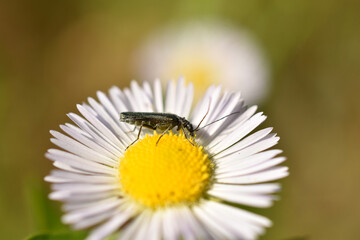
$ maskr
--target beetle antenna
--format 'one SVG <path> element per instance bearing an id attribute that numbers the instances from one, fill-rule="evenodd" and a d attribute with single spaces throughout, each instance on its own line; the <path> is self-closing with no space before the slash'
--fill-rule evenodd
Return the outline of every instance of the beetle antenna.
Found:
<path id="1" fill-rule="evenodd" d="M 198 125 L 193 131 L 197 131 L 199 128 L 201 124 L 209 112 L 211 103 L 211 98 L 209 98 L 209 103 L 208 108 L 206 113 Z"/>
<path id="2" fill-rule="evenodd" d="M 241 113 L 239 110 L 238 112 L 234 112 L 227 115 L 208 124 L 207 124 L 204 126 L 200 128 L 198 128 L 199 126 L 193 131 L 197 131 L 206 127 L 221 120 L 223 120 L 223 119 L 232 115 Z"/>

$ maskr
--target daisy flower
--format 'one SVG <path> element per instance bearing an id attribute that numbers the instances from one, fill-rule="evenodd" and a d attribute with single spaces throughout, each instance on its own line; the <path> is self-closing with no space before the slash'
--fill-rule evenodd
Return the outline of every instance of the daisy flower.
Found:
<path id="1" fill-rule="evenodd" d="M 278 183 L 265 183 L 288 176 L 288 167 L 278 166 L 286 158 L 277 156 L 282 150 L 267 150 L 278 142 L 279 138 L 268 128 L 250 133 L 267 118 L 261 113 L 256 113 L 256 106 L 246 108 L 239 93 L 222 92 L 221 86 L 211 86 L 192 110 L 193 84 L 184 85 L 184 79 L 174 82 L 169 82 L 164 92 L 158 79 L 152 86 L 145 81 L 141 87 L 136 81 L 131 82 L 131 87 L 121 90 L 115 86 L 111 88 L 108 95 L 102 92 L 97 93 L 98 101 L 92 98 L 77 107 L 82 116 L 71 112 L 67 115 L 76 125 L 67 123 L 59 126 L 66 134 L 55 131 L 50 132 L 55 137 L 50 140 L 61 149 L 49 149 L 46 155 L 58 169 L 52 171 L 45 180 L 52 183 L 51 199 L 62 201 L 65 214 L 61 220 L 75 229 L 91 229 L 87 239 L 103 239 L 111 235 L 120 239 L 254 239 L 264 232 L 265 227 L 271 226 L 271 220 L 243 209 L 240 206 L 261 207 L 269 207 L 276 198 L 272 194 L 279 191 L 280 187 Z M 185 135 L 190 133 L 180 128 L 164 134 L 160 140 L 161 132 L 143 128 L 137 142 L 138 131 L 134 131 L 133 126 L 119 120 L 121 112 L 163 112 L 175 114 L 188 120 L 195 128 L 203 119 L 194 139 Z M 228 115 L 224 120 L 216 121 Z"/>
<path id="2" fill-rule="evenodd" d="M 140 79 L 154 79 L 158 77 L 163 80 L 174 79 L 181 75 L 186 76 L 187 80 L 192 81 L 199 92 L 204 93 L 208 86 L 215 84 L 222 84 L 225 88 L 242 92 L 247 103 L 260 103 L 267 95 L 269 88 L 269 70 L 262 51 L 257 43 L 251 35 L 243 30 L 224 23 L 212 21 L 204 21 L 202 22 L 194 22 L 181 26 L 173 25 L 156 32 L 147 39 L 139 48 L 134 55 L 134 68 L 139 75 Z"/>

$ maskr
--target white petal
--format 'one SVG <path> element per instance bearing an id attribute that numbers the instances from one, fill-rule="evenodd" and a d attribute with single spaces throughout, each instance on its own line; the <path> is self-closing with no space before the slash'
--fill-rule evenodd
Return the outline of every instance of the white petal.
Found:
<path id="1" fill-rule="evenodd" d="M 204 211 L 203 207 L 199 207 L 197 206 L 195 207 L 194 208 L 194 212 L 202 224 L 204 224 L 211 234 L 216 239 L 235 239 L 235 237 L 227 228 L 222 222 L 221 219 L 215 218 L 210 216 Z"/>
<path id="2" fill-rule="evenodd" d="M 147 228 L 149 223 L 148 212 L 141 212 L 134 220 L 134 221 L 129 223 L 124 229 L 119 237 L 119 239 L 127 240 L 128 239 L 133 239 L 139 229 L 140 229 L 144 224 Z"/>
<path id="3" fill-rule="evenodd" d="M 125 88 L 123 91 L 124 95 L 126 99 L 127 106 L 129 107 L 129 111 L 134 112 L 140 112 L 143 110 L 141 110 L 142 108 L 141 103 L 137 102 L 134 97 L 132 92 L 129 88 Z"/>
<path id="4" fill-rule="evenodd" d="M 64 194 L 63 198 L 57 199 L 56 200 L 64 201 L 62 208 L 63 211 L 67 212 L 85 208 L 95 206 L 100 202 L 112 198 L 123 199 L 123 198 L 117 189 L 116 191 L 96 192 L 95 192 L 91 194 L 90 195 L 86 193 L 76 192 L 71 193 L 68 191 L 60 191 L 55 193 Z M 67 194 L 67 196 L 64 195 Z"/>
<path id="5" fill-rule="evenodd" d="M 215 136 L 209 144 L 208 147 L 210 149 L 220 143 L 231 134 L 235 131 L 238 131 L 239 127 L 241 127 L 256 111 L 257 107 L 253 106 L 243 112 L 244 108 L 240 103 L 239 108 L 241 108 L 234 112 L 242 112 L 239 116 L 236 114 L 233 116 L 228 118 L 232 121 L 228 122 L 227 123 L 227 127 L 223 129 L 221 133 L 217 136 Z"/>
<path id="6" fill-rule="evenodd" d="M 237 129 L 240 126 L 252 116 L 254 115 L 257 109 L 257 106 L 252 106 L 248 108 L 245 104 L 244 106 L 244 102 L 242 100 L 237 104 L 236 109 L 235 113 L 236 112 L 239 112 L 240 114 L 241 115 L 234 114 L 234 117 L 227 128 L 222 132 L 225 136 Z"/>
<path id="7" fill-rule="evenodd" d="M 212 208 L 208 207 L 203 207 L 203 209 L 207 216 L 217 222 L 224 230 L 228 232 L 228 234 L 234 236 L 230 239 L 254 239 L 254 235 L 251 231 L 251 229 L 247 223 L 233 217 L 229 214 L 227 214 L 223 212 L 219 212 Z"/>
<path id="8" fill-rule="evenodd" d="M 241 169 L 260 164 L 270 159 L 283 152 L 281 151 L 283 150 L 273 149 L 262 152 L 257 153 L 250 156 L 243 157 L 243 158 L 239 157 L 235 154 L 220 159 L 216 159 L 217 163 L 217 168 L 215 173 L 220 174 L 228 172 L 233 172 L 235 167 Z"/>
<path id="9" fill-rule="evenodd" d="M 276 192 L 280 190 L 280 184 L 268 184 L 246 185 L 237 185 L 221 184 L 217 183 L 213 185 L 213 189 L 208 192 L 211 195 L 221 199 L 236 203 L 243 204 L 250 206 L 261 207 L 267 207 L 271 206 L 273 200 L 277 199 L 276 197 L 268 195 L 269 194 Z"/>
<path id="10" fill-rule="evenodd" d="M 226 109 L 230 107 L 232 107 L 227 104 L 226 104 L 231 96 L 232 95 L 228 92 L 224 92 L 221 96 L 219 93 L 220 93 L 220 89 L 216 89 L 219 91 L 216 91 L 216 97 L 219 98 L 217 102 L 210 103 L 211 105 L 211 113 L 210 110 L 208 114 L 206 117 L 206 123 L 204 119 L 203 124 L 204 125 L 209 124 L 223 116 L 219 116 L 220 112 L 225 108 Z M 209 130 L 210 128 L 219 123 L 215 123 L 211 125 L 206 129 L 209 134 L 210 134 L 210 131 Z M 236 105 L 236 101 L 232 102 Z M 211 101 L 213 97 L 211 95 Z"/>
<path id="11" fill-rule="evenodd" d="M 276 183 L 257 184 L 253 185 L 233 185 L 227 184 L 215 183 L 213 186 L 212 190 L 210 190 L 210 192 L 214 191 L 219 192 L 232 192 L 242 194 L 269 194 L 280 191 L 280 185 Z"/>
<path id="12" fill-rule="evenodd" d="M 191 83 L 189 83 L 187 89 L 185 91 L 186 95 L 185 96 L 185 103 L 182 105 L 184 106 L 182 116 L 186 118 L 187 119 L 189 118 L 192 105 L 193 97 L 193 90 L 194 92 L 193 84 Z"/>
<path id="13" fill-rule="evenodd" d="M 84 119 L 77 115 L 73 113 L 69 113 L 68 116 L 71 120 L 75 122 L 80 128 L 90 134 L 94 140 L 98 144 L 102 147 L 116 156 L 121 156 L 121 150 L 114 146 L 114 144 L 100 131 L 91 124 Z"/>
<path id="14" fill-rule="evenodd" d="M 65 132 L 78 141 L 91 149 L 92 149 L 100 154 L 101 154 L 112 159 L 116 159 L 117 158 L 114 154 L 107 150 L 97 143 L 95 139 L 90 135 L 79 128 L 70 124 L 65 124 L 67 125 L 60 125 L 60 128 Z"/>
<path id="15" fill-rule="evenodd" d="M 279 137 L 275 137 L 275 135 L 270 134 L 265 137 L 265 138 L 258 142 L 257 142 L 250 146 L 237 152 L 233 153 L 230 154 L 232 155 L 228 155 L 226 156 L 231 156 L 239 158 L 244 158 L 252 155 L 256 153 L 261 152 L 277 144 L 280 138 Z"/>
<path id="16" fill-rule="evenodd" d="M 246 148 L 233 153 L 227 155 L 219 159 L 218 158 L 218 162 L 223 161 L 225 164 L 225 162 L 236 161 L 236 159 L 242 159 L 263 151 L 277 144 L 277 143 L 280 138 L 270 134 L 266 137 L 260 141 Z"/>
<path id="17" fill-rule="evenodd" d="M 89 172 L 81 170 L 73 168 L 73 167 L 68 164 L 67 164 L 63 162 L 58 161 L 54 161 L 53 164 L 56 167 L 63 170 L 75 173 L 83 174 L 87 174 Z"/>
<path id="18" fill-rule="evenodd" d="M 115 215 L 113 214 L 117 214 L 112 210 L 110 211 L 105 211 L 93 216 L 85 218 L 78 222 L 76 222 L 72 225 L 73 229 L 78 230 L 80 230 L 88 228 L 103 222 L 109 219 Z"/>
<path id="19" fill-rule="evenodd" d="M 141 214 L 145 217 L 144 218 L 142 221 L 141 225 L 134 234 L 134 235 L 132 238 L 135 240 L 141 240 L 148 239 L 149 237 L 149 233 L 151 225 L 151 220 L 153 213 L 152 211 L 146 211 L 146 210 Z"/>
<path id="20" fill-rule="evenodd" d="M 150 97 L 147 94 L 138 84 L 136 81 L 131 81 L 131 84 L 130 84 L 133 95 L 135 99 L 133 99 L 135 100 L 139 107 L 136 111 L 143 112 L 153 112 L 154 110 Z"/>
<path id="21" fill-rule="evenodd" d="M 217 113 L 212 115 L 213 116 L 209 122 L 211 122 L 209 123 L 215 122 L 207 127 L 206 128 L 206 133 L 210 135 L 211 136 L 215 136 L 218 131 L 228 126 L 229 120 L 232 118 L 226 118 L 223 120 L 216 122 L 215 121 L 224 117 L 232 113 L 236 113 L 236 107 L 241 99 L 240 98 L 240 94 L 229 94 L 228 96 L 224 95 L 222 100 L 223 102 L 222 104 L 218 104 L 217 109 Z"/>
<path id="22" fill-rule="evenodd" d="M 173 113 L 177 114 L 179 116 L 183 117 L 188 118 L 191 107 L 192 101 L 193 95 L 192 97 L 193 92 L 193 88 L 191 84 L 187 87 L 184 85 L 184 81 L 185 81 L 183 77 L 180 77 L 178 81 L 177 81 L 175 93 L 175 108 Z"/>
<path id="23" fill-rule="evenodd" d="M 153 101 L 153 93 L 150 85 L 149 82 L 145 81 L 143 83 L 143 88 L 146 94 L 151 101 L 152 103 Z M 153 106 L 153 111 L 155 111 L 155 109 Z"/>
<path id="24" fill-rule="evenodd" d="M 245 167 L 244 165 L 239 167 L 240 168 L 233 167 L 233 171 L 228 170 L 227 173 L 221 174 L 217 174 L 217 180 L 218 178 L 221 182 L 221 179 L 225 178 L 229 178 L 237 176 L 241 176 L 250 174 L 262 171 L 268 169 L 277 165 L 285 161 L 287 159 L 284 157 L 277 157 L 279 158 L 270 159 L 265 162 L 258 164 L 255 163 L 251 166 Z"/>
<path id="25" fill-rule="evenodd" d="M 216 86 L 212 85 L 207 90 L 203 98 L 201 99 L 200 100 L 192 112 L 190 119 L 191 123 L 192 122 L 196 127 L 206 113 L 209 105 L 209 99 L 212 97 L 210 97 L 213 93 L 215 91 L 215 87 Z"/>
<path id="26" fill-rule="evenodd" d="M 102 122 L 93 114 L 84 107 L 84 105 L 77 105 L 77 107 L 80 113 L 97 129 L 100 135 L 103 139 L 107 141 L 108 144 L 113 146 L 114 148 L 120 152 L 122 152 L 126 146 L 122 143 L 116 135 Z"/>
<path id="27" fill-rule="evenodd" d="M 156 210 L 152 215 L 149 223 L 148 230 L 147 228 L 148 234 L 147 239 L 152 240 L 156 240 L 161 239 L 162 230 L 161 232 L 162 226 L 162 211 L 160 210 Z"/>
<path id="28" fill-rule="evenodd" d="M 187 206 L 183 207 L 178 210 L 178 216 L 179 216 L 177 220 L 181 233 L 182 237 L 185 239 L 211 239 L 211 236 L 208 234 L 206 229 L 199 223 L 194 214 Z"/>
<path id="29" fill-rule="evenodd" d="M 211 148 L 211 152 L 217 154 L 225 150 L 231 146 L 238 142 L 244 137 L 252 131 L 266 119 L 266 116 L 263 116 L 262 113 L 257 113 L 237 129 L 222 140 L 221 143 Z"/>
<path id="30" fill-rule="evenodd" d="M 156 79 L 154 83 L 154 102 L 155 100 L 154 104 L 156 109 L 156 112 L 164 112 L 164 108 L 163 95 L 162 90 L 161 83 L 159 79 Z"/>
<path id="31" fill-rule="evenodd" d="M 51 192 L 49 195 L 49 199 L 54 200 L 63 200 L 68 198 L 72 195 L 68 192 Z"/>
<path id="32" fill-rule="evenodd" d="M 122 212 L 120 213 L 114 214 L 114 216 L 104 224 L 94 229 L 87 238 L 87 240 L 99 240 L 103 239 L 114 232 L 115 231 L 119 228 L 132 217 L 133 213 L 129 212 Z"/>
<path id="33" fill-rule="evenodd" d="M 266 195 L 246 194 L 240 193 L 224 192 L 210 191 L 209 193 L 210 195 L 219 199 L 225 200 L 229 202 L 247 205 L 250 206 L 263 208 L 272 206 L 271 205 L 273 200 L 278 199 L 275 197 L 270 195 Z"/>
<path id="34" fill-rule="evenodd" d="M 220 100 L 211 104 L 210 99 L 209 102 L 210 105 L 208 107 L 209 111 L 206 115 L 206 117 L 204 114 L 204 119 L 201 124 L 200 123 L 199 129 L 205 128 L 207 130 L 205 131 L 200 131 L 197 133 L 197 137 L 201 139 L 205 138 L 212 139 L 213 137 L 213 131 L 211 131 L 212 127 L 214 127 L 214 125 L 221 125 L 224 121 L 220 122 L 222 121 L 214 122 L 222 117 L 219 117 L 219 112 L 230 107 L 230 106 L 225 104 L 225 102 L 229 99 L 230 95 L 227 91 L 222 96 Z M 203 139 L 202 144 L 206 145 L 205 144 L 205 141 Z M 212 111 L 210 113 L 210 109 L 209 107 L 212 107 Z M 207 127 L 206 125 L 207 123 L 211 124 Z M 206 123 L 205 121 L 206 118 Z"/>
<path id="35" fill-rule="evenodd" d="M 125 124 L 120 124 L 119 117 L 115 120 L 107 113 L 104 107 L 97 102 L 92 98 L 88 98 L 89 103 L 99 116 L 101 116 L 103 122 L 122 144 L 123 147 L 129 145 L 132 141 L 128 134 L 124 133 L 126 132 L 126 128 L 123 125 Z"/>
<path id="36" fill-rule="evenodd" d="M 175 88 L 175 94 L 174 99 L 175 97 L 174 106 L 174 112 L 171 112 L 179 116 L 182 116 L 182 111 L 185 95 L 185 90 L 184 81 L 183 77 L 180 77 L 177 82 Z"/>
<path id="37" fill-rule="evenodd" d="M 70 182 L 74 183 L 78 182 L 89 183 L 99 183 L 116 184 L 118 180 L 116 178 L 108 176 L 101 176 L 89 174 L 82 174 L 59 170 L 53 170 L 49 176 L 45 177 L 45 180 L 49 182 L 58 183 L 70 183 Z"/>
<path id="38" fill-rule="evenodd" d="M 119 88 L 114 86 L 109 90 L 109 94 L 114 106 L 120 114 L 120 112 L 125 112 L 130 111 L 132 110 L 130 105 L 124 94 Z"/>
<path id="39" fill-rule="evenodd" d="M 77 156 L 60 150 L 54 149 L 49 149 L 45 156 L 50 160 L 62 162 L 76 169 L 91 173 L 101 173 L 105 174 L 114 175 L 116 174 L 116 171 L 112 168 L 109 167 L 105 165 L 90 161 Z"/>
<path id="40" fill-rule="evenodd" d="M 247 184 L 264 182 L 276 180 L 283 178 L 287 176 L 288 176 L 288 168 L 286 167 L 275 167 L 268 170 L 256 173 L 243 176 L 227 178 L 218 179 L 217 181 L 220 183 L 239 184 Z"/>
<path id="41" fill-rule="evenodd" d="M 104 199 L 115 196 L 118 196 L 119 194 L 118 190 L 112 190 L 108 191 L 104 191 L 98 192 L 92 191 L 90 195 L 88 192 L 81 192 L 61 191 L 55 191 L 49 194 L 49 198 L 53 200 L 63 201 L 68 202 L 76 203 L 80 202 L 80 204 L 84 204 L 84 205 L 90 202 L 98 201 Z"/>
<path id="42" fill-rule="evenodd" d="M 119 191 L 119 187 L 117 185 L 113 184 L 97 184 L 77 183 L 55 183 L 50 187 L 55 191 L 62 191 L 70 193 L 83 194 L 99 193 L 108 192 L 112 192 L 116 190 Z"/>
<path id="43" fill-rule="evenodd" d="M 84 208 L 69 212 L 62 217 L 62 221 L 67 224 L 71 224 L 76 223 L 76 222 L 85 220 L 85 219 L 105 212 L 109 212 L 112 213 L 116 207 L 117 209 L 121 203 L 120 199 L 114 198 L 110 198 L 103 201 L 101 201 L 97 202 L 97 204 L 90 207 Z"/>
<path id="44" fill-rule="evenodd" d="M 209 88 L 202 100 L 201 100 L 197 106 L 194 111 L 194 115 L 191 121 L 195 126 L 197 126 L 203 118 L 202 126 L 203 124 L 203 126 L 210 122 L 209 118 L 210 119 L 221 95 L 221 87 L 219 86 L 210 87 Z M 209 108 L 209 111 L 206 117 L 204 119 L 204 117 Z"/>
<path id="45" fill-rule="evenodd" d="M 166 93 L 165 108 L 165 112 L 170 113 L 175 113 L 176 99 L 176 92 L 175 94 L 176 89 L 175 85 L 173 81 L 169 81 L 167 86 Z"/>
<path id="46" fill-rule="evenodd" d="M 164 210 L 162 218 L 163 236 L 164 239 L 173 240 L 179 239 L 180 235 L 180 230 L 178 225 L 176 221 L 177 216 L 176 211 L 170 208 Z"/>
<path id="47" fill-rule="evenodd" d="M 51 138 L 51 142 L 69 152 L 71 152 L 80 157 L 91 161 L 105 164 L 109 165 L 113 167 L 118 165 L 118 162 L 106 156 L 102 155 L 97 152 L 66 136 L 56 131 L 50 131 L 50 133 L 57 139 Z"/>
<path id="48" fill-rule="evenodd" d="M 269 220 L 261 216 L 253 214 L 249 212 L 233 207 L 220 203 L 208 201 L 202 208 L 210 218 L 216 219 L 228 231 L 235 236 L 231 239 L 255 239 L 258 234 L 262 233 L 264 227 L 268 227 L 271 223 Z"/>
<path id="49" fill-rule="evenodd" d="M 238 142 L 237 143 L 235 142 L 233 143 L 235 144 L 230 147 L 229 147 L 217 154 L 216 154 L 218 158 L 222 158 L 221 157 L 234 152 L 237 152 L 259 141 L 267 136 L 272 130 L 272 128 L 265 128 L 267 129 L 263 129 L 252 134 Z"/>
<path id="50" fill-rule="evenodd" d="M 106 94 L 98 90 L 96 94 L 100 102 L 106 110 L 108 113 L 113 119 L 114 120 L 118 120 L 119 118 L 119 110 L 118 112 L 113 104 L 106 95 Z"/>
<path id="51" fill-rule="evenodd" d="M 212 201 L 207 201 L 205 207 L 208 208 L 213 208 L 214 211 L 221 212 L 228 214 L 230 214 L 237 218 L 242 219 L 242 221 L 257 225 L 264 227 L 270 227 L 272 224 L 270 220 L 265 217 L 240 209 L 239 208 L 220 203 Z"/>
<path id="52" fill-rule="evenodd" d="M 204 109 L 206 114 L 207 109 L 209 109 L 209 113 L 208 114 L 204 119 L 202 124 L 206 125 L 212 121 L 210 120 L 215 118 L 214 116 L 216 112 L 216 108 L 221 100 L 222 93 L 221 90 L 221 86 L 216 86 L 214 90 L 208 100 L 204 99 L 204 104 L 208 103 L 207 104 L 206 108 Z M 210 110 L 209 108 L 210 106 Z"/>

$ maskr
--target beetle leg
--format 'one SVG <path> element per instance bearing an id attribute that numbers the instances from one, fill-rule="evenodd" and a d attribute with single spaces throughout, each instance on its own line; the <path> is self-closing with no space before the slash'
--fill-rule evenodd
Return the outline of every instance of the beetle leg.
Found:
<path id="1" fill-rule="evenodd" d="M 182 125 L 182 129 L 185 137 L 187 141 L 191 143 L 194 147 L 195 146 L 194 143 L 190 141 L 183 126 Z"/>
<path id="2" fill-rule="evenodd" d="M 132 145 L 139 140 L 139 139 L 143 125 L 142 123 L 140 126 L 140 127 L 137 137 L 135 140 L 135 141 L 132 142 L 126 149 L 126 150 Z"/>
<path id="3" fill-rule="evenodd" d="M 125 132 L 127 133 L 131 133 L 135 131 L 137 126 L 135 125 L 133 130 Z"/>
<path id="4" fill-rule="evenodd" d="M 173 126 L 169 126 L 165 131 L 163 131 L 156 143 L 157 146 L 158 143 L 165 133 L 169 131 L 172 127 Z"/>

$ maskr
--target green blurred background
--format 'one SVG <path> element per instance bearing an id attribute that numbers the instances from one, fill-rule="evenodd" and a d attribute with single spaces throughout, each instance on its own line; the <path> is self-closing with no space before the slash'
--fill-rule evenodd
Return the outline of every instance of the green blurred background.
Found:
<path id="1" fill-rule="evenodd" d="M 281 138 L 279 146 L 288 158 L 286 165 L 290 166 L 291 175 L 283 181 L 281 199 L 273 208 L 257 211 L 269 217 L 275 222 L 262 239 L 288 239 L 298 237 L 312 239 L 359 239 L 360 155 L 360 2 L 348 0 L 310 1 L 266 0 L 237 1 L 151 1 L 82 1 L 9 0 L 0 2 L 0 138 L 0 235 L 2 239 L 21 239 L 33 233 L 64 228 L 56 221 L 60 205 L 48 202 L 45 197 L 49 189 L 42 179 L 52 168 L 51 163 L 44 156 L 45 151 L 51 147 L 49 129 L 59 129 L 58 125 L 69 121 L 64 113 L 75 111 L 75 104 L 84 101 L 98 90 L 106 91 L 111 85 L 127 86 L 136 74 L 129 60 L 139 44 L 156 29 L 163 27 L 167 23 L 214 17 L 228 21 L 251 32 L 260 42 L 270 63 L 272 83 L 271 94 L 261 107 L 269 117 L 264 126 L 273 126 Z"/>

